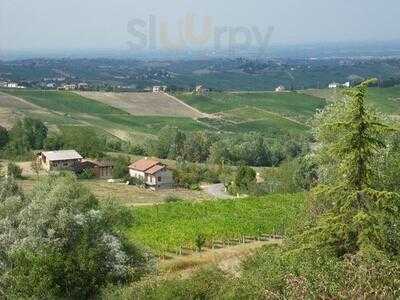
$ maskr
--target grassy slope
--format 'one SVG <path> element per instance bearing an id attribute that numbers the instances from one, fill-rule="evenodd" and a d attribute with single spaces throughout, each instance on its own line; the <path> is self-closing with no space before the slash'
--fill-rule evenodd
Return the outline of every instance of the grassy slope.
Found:
<path id="1" fill-rule="evenodd" d="M 367 99 L 369 103 L 374 106 L 380 111 L 388 114 L 395 115 L 400 115 L 400 87 L 392 87 L 390 88 L 371 88 L 368 90 Z M 305 93 L 326 99 L 332 102 L 342 96 L 342 90 L 328 89 L 323 89 L 321 90 L 308 90 L 303 92 Z"/>
<path id="2" fill-rule="evenodd" d="M 95 100 L 88 99 L 72 92 L 50 91 L 26 90 L 7 90 L 6 93 L 23 99 L 44 109 L 42 110 L 25 110 L 24 114 L 31 117 L 37 118 L 51 125 L 91 125 L 99 129 L 109 132 L 116 132 L 115 135 L 121 137 L 135 136 L 135 132 L 149 135 L 156 135 L 163 126 L 170 125 L 175 125 L 186 131 L 194 131 L 207 129 L 208 127 L 190 118 L 178 117 L 133 116 L 124 111 L 102 103 Z"/>
<path id="3" fill-rule="evenodd" d="M 248 107 L 254 107 L 285 116 L 294 118 L 298 120 L 303 121 L 313 116 L 316 110 L 325 107 L 325 101 L 319 98 L 299 93 L 283 93 L 261 92 L 259 93 L 211 93 L 207 96 L 199 96 L 191 94 L 179 94 L 176 96 L 188 104 L 204 112 L 213 113 L 229 111 L 234 109 Z M 252 117 L 250 113 L 249 115 L 250 119 Z"/>
<path id="4" fill-rule="evenodd" d="M 237 238 L 243 235 L 258 235 L 266 233 L 281 232 L 295 221 L 304 206 L 306 196 L 300 193 L 295 195 L 272 195 L 260 198 L 250 198 L 235 200 L 208 201 L 199 203 L 192 203 L 186 202 L 165 204 L 155 207 L 134 208 L 136 223 L 133 227 L 126 229 L 127 238 L 139 241 L 159 253 L 163 251 L 176 249 L 181 246 L 189 246 L 193 247 L 196 236 L 200 233 L 204 234 L 209 242 L 213 239 L 228 239 Z"/>
<path id="5" fill-rule="evenodd" d="M 67 113 L 86 113 L 91 114 L 95 113 L 114 114 L 127 114 L 126 112 L 108 105 L 89 99 L 83 97 L 77 94 L 68 92 L 36 90 L 7 90 L 7 93 L 24 99 L 36 105 L 47 109 Z"/>

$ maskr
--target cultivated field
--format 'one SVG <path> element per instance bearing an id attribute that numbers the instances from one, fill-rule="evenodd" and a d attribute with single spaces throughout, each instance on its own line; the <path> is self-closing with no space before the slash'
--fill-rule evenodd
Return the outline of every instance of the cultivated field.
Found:
<path id="1" fill-rule="evenodd" d="M 374 106 L 380 111 L 387 114 L 392 115 L 400 115 L 400 87 L 393 87 L 389 88 L 369 88 L 367 96 L 367 103 Z M 307 90 L 302 92 L 318 97 L 323 98 L 329 101 L 334 101 L 338 99 L 343 96 L 343 90 L 339 89 L 323 89 L 321 90 Z"/>
<path id="2" fill-rule="evenodd" d="M 162 93 L 154 94 L 156 93 L 122 93 L 100 92 L 78 92 L 81 96 L 92 99 L 122 110 L 127 112 L 132 115 L 139 116 L 158 116 L 181 117 L 196 118 L 204 116 L 200 112 L 174 99 L 174 98 Z"/>
<path id="3" fill-rule="evenodd" d="M 277 114 L 281 116 L 294 119 L 301 122 L 304 122 L 314 115 L 316 110 L 322 108 L 326 105 L 326 101 L 320 98 L 294 92 L 280 93 L 269 92 L 251 93 L 219 93 L 213 92 L 206 96 L 201 96 L 185 93 L 177 94 L 176 96 L 190 105 L 204 112 L 211 113 L 219 113 L 229 111 L 240 108 L 251 107 L 261 109 L 265 111 Z M 254 117 L 251 113 L 246 116 L 250 119 Z"/>
<path id="4" fill-rule="evenodd" d="M 204 234 L 207 241 L 239 238 L 244 235 L 258 235 L 277 232 L 281 234 L 295 222 L 304 207 L 305 197 L 302 193 L 293 195 L 272 195 L 260 198 L 249 198 L 230 200 L 209 201 L 196 203 L 183 202 L 163 204 L 155 207 L 143 207 L 133 208 L 136 222 L 134 226 L 125 230 L 128 238 L 139 241 L 158 253 L 183 247 L 194 247 L 195 241 L 198 234 Z"/>

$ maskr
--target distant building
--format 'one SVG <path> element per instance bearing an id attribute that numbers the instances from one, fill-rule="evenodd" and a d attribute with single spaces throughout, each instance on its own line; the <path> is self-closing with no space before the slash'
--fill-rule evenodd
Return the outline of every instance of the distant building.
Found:
<path id="1" fill-rule="evenodd" d="M 351 87 L 351 84 L 348 80 L 348 82 L 346 82 L 343 84 L 332 82 L 334 83 L 330 83 L 328 87 L 329 87 L 329 89 L 343 88 L 347 88 Z"/>
<path id="2" fill-rule="evenodd" d="M 48 83 L 47 85 L 46 83 L 46 88 L 53 89 L 56 87 L 55 83 Z"/>
<path id="3" fill-rule="evenodd" d="M 79 174 L 85 171 L 89 171 L 93 172 L 93 173 L 96 178 L 105 179 L 111 179 L 114 167 L 114 164 L 110 161 L 106 161 L 90 160 L 86 159 L 84 160 L 83 160 L 79 163 L 75 165 L 74 169 L 75 173 Z"/>
<path id="4" fill-rule="evenodd" d="M 341 85 L 338 83 L 332 82 L 334 83 L 330 83 L 328 87 L 330 88 L 328 89 L 334 89 L 339 87 Z"/>
<path id="5" fill-rule="evenodd" d="M 167 90 L 167 86 L 153 86 L 153 93 L 157 93 L 166 92 Z"/>
<path id="6" fill-rule="evenodd" d="M 17 88 L 18 86 L 18 84 L 16 83 L 7 83 L 7 87 L 10 88 Z"/>
<path id="7" fill-rule="evenodd" d="M 77 85 L 75 84 L 65 84 L 63 85 L 57 89 L 60 90 L 64 90 L 68 91 L 71 90 L 75 90 L 77 89 Z"/>
<path id="8" fill-rule="evenodd" d="M 202 95 L 203 96 L 208 94 L 209 90 L 203 86 L 201 85 L 197 85 L 195 89 L 195 93 L 198 95 Z"/>
<path id="9" fill-rule="evenodd" d="M 129 173 L 131 177 L 137 178 L 143 180 L 146 186 L 152 189 L 167 188 L 171 188 L 174 184 L 172 172 L 166 165 L 157 160 L 153 159 L 144 158 L 134 163 L 129 166 Z"/>
<path id="10" fill-rule="evenodd" d="M 275 92 L 282 92 L 286 91 L 286 90 L 285 86 L 281 85 L 279 86 L 275 89 Z"/>
<path id="11" fill-rule="evenodd" d="M 62 150 L 58 151 L 45 151 L 40 154 L 39 159 L 42 164 L 42 168 L 48 171 L 61 170 L 74 170 L 78 164 L 82 161 L 82 157 L 77 151 L 73 150 Z"/>
<path id="12" fill-rule="evenodd" d="M 351 87 L 351 83 L 348 81 L 349 82 L 345 82 L 342 86 L 346 88 L 350 88 Z"/>
<path id="13" fill-rule="evenodd" d="M 87 83 L 83 82 L 79 83 L 78 82 L 77 88 L 80 90 L 87 90 L 89 86 Z"/>

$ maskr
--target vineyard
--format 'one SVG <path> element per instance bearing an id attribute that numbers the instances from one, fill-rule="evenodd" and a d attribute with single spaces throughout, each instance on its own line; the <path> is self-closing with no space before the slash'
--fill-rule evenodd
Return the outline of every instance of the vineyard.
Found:
<path id="1" fill-rule="evenodd" d="M 205 237 L 208 245 L 216 241 L 239 239 L 245 236 L 262 236 L 266 234 L 284 234 L 286 230 L 292 226 L 304 208 L 305 194 L 295 194 L 293 195 L 272 195 L 260 198 L 247 198 L 235 200 L 229 200 L 209 201 L 197 203 L 184 202 L 170 203 L 149 207 L 133 208 L 136 223 L 131 227 L 125 230 L 128 238 L 139 242 L 150 248 L 157 254 L 161 254 L 166 251 L 175 252 L 182 247 L 194 248 L 197 236 L 201 234 Z"/>

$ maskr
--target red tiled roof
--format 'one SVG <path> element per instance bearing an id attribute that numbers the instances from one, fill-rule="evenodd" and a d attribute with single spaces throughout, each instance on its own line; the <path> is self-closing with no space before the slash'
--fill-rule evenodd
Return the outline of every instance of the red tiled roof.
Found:
<path id="1" fill-rule="evenodd" d="M 152 175 L 153 175 L 161 170 L 165 168 L 165 166 L 163 165 L 156 165 L 152 167 L 151 168 L 146 170 L 145 173 Z"/>
<path id="2" fill-rule="evenodd" d="M 132 169 L 143 172 L 159 164 L 160 164 L 160 162 L 156 160 L 148 159 L 142 159 L 138 161 L 137 161 L 129 166 L 130 169 Z"/>

